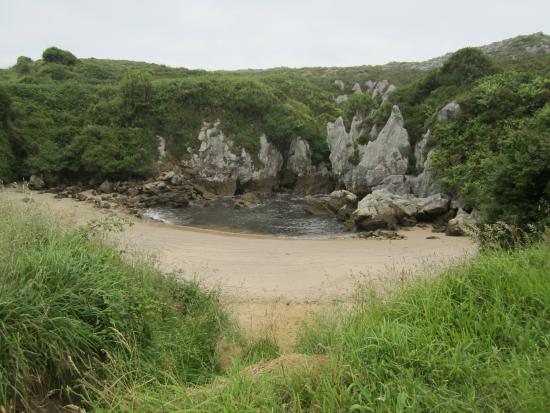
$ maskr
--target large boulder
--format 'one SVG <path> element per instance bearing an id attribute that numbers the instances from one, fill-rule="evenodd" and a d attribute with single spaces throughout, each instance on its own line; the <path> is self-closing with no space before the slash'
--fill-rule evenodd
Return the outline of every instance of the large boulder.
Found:
<path id="1" fill-rule="evenodd" d="M 305 212 L 311 215 L 318 216 L 332 215 L 333 211 L 329 208 L 328 203 L 328 197 L 324 196 L 321 197 L 308 195 L 309 196 L 304 197 L 304 203 L 303 208 Z"/>
<path id="2" fill-rule="evenodd" d="M 108 180 L 104 180 L 102 183 L 102 184 L 99 185 L 98 190 L 99 193 L 104 193 L 106 194 L 114 192 L 114 184 Z"/>
<path id="3" fill-rule="evenodd" d="M 344 221 L 349 219 L 357 206 L 358 199 L 357 195 L 354 194 L 349 191 L 345 190 L 337 190 L 330 193 L 327 201 L 328 207 L 338 218 Z"/>
<path id="4" fill-rule="evenodd" d="M 463 235 L 468 226 L 474 225 L 480 222 L 482 216 L 475 210 L 469 213 L 460 208 L 457 212 L 455 218 L 449 220 L 446 231 L 446 235 L 455 236 Z"/>
<path id="5" fill-rule="evenodd" d="M 40 190 L 44 188 L 45 187 L 45 183 L 43 179 L 40 176 L 36 175 L 31 175 L 29 179 L 28 186 L 31 189 L 36 190 Z"/>
<path id="6" fill-rule="evenodd" d="M 460 115 L 461 109 L 460 105 L 455 101 L 451 101 L 440 110 L 437 115 L 437 120 L 441 122 L 445 122 L 450 120 L 455 119 Z"/>
<path id="7" fill-rule="evenodd" d="M 437 194 L 427 197 L 419 198 L 411 194 L 403 195 L 392 193 L 385 189 L 377 189 L 359 201 L 357 208 L 352 215 L 357 229 L 362 230 L 373 230 L 381 228 L 393 228 L 399 224 L 407 224 L 418 217 L 424 220 L 430 220 L 447 212 L 449 207 L 449 198 L 442 194 Z"/>

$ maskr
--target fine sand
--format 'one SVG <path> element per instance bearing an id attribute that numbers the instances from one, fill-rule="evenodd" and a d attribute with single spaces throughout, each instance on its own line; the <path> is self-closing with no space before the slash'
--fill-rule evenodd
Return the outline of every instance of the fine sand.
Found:
<path id="1" fill-rule="evenodd" d="M 118 243 L 131 250 L 155 255 L 163 271 L 180 271 L 183 278 L 196 278 L 208 286 L 220 289 L 225 301 L 234 311 L 242 327 L 252 336 L 262 335 L 268 331 L 276 337 L 283 348 L 289 348 L 293 342 L 297 325 L 311 312 L 316 310 L 320 304 L 347 301 L 357 284 L 368 283 L 380 289 L 393 289 L 411 276 L 433 273 L 434 269 L 475 253 L 474 245 L 466 237 L 448 237 L 443 234 L 433 234 L 429 228 L 416 228 L 401 232 L 406 238 L 402 240 L 377 240 L 353 238 L 309 239 L 236 234 L 164 224 L 142 219 L 129 218 L 132 223 L 122 234 L 116 236 Z M 114 211 L 96 209 L 91 204 L 70 199 L 55 199 L 52 195 L 32 192 L 32 203 L 46 208 L 71 223 L 85 223 L 92 219 L 103 218 Z M 8 188 L 0 193 L 0 197 L 9 199 L 22 206 L 25 194 Z"/>

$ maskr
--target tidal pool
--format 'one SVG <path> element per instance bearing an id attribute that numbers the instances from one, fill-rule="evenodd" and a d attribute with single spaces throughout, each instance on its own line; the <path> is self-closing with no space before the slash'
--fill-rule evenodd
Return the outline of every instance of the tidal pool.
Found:
<path id="1" fill-rule="evenodd" d="M 234 202 L 236 198 L 228 197 L 217 200 L 206 206 L 194 204 L 184 208 L 152 208 L 146 211 L 145 215 L 153 219 L 167 223 L 213 229 L 227 230 L 234 232 L 251 233 L 275 235 L 328 237 L 345 234 L 346 231 L 342 223 L 333 216 L 313 216 L 306 213 L 303 209 L 303 196 L 281 194 L 260 198 L 259 203 L 255 204 L 250 208 L 234 208 Z"/>

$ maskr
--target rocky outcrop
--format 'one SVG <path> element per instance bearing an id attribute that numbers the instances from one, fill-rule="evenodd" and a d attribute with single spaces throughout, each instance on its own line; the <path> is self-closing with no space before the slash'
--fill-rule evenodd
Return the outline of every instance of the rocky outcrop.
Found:
<path id="1" fill-rule="evenodd" d="M 357 127 L 352 127 L 349 133 L 346 130 L 344 123 L 343 118 L 339 116 L 334 123 L 327 123 L 327 142 L 330 152 L 329 158 L 332 166 L 332 172 L 337 178 L 343 182 L 347 181 L 346 175 L 353 167 L 350 161 L 351 158 L 354 154 L 354 140 L 358 137 L 353 135 L 357 129 Z M 359 118 L 354 116 L 352 124 L 360 122 Z"/>
<path id="2" fill-rule="evenodd" d="M 460 208 L 457 212 L 455 218 L 449 220 L 446 231 L 446 235 L 455 236 L 463 235 L 468 226 L 473 226 L 481 221 L 481 215 L 475 210 L 469 213 Z"/>
<path id="3" fill-rule="evenodd" d="M 99 185 L 98 190 L 99 193 L 111 193 L 114 191 L 114 187 L 113 183 L 108 180 L 105 180 Z"/>
<path id="4" fill-rule="evenodd" d="M 355 93 L 363 93 L 363 92 L 359 83 L 355 83 L 353 87 L 352 86 L 352 91 Z"/>
<path id="5" fill-rule="evenodd" d="M 348 100 L 348 95 L 346 94 L 342 94 L 344 95 L 339 95 L 334 98 L 335 102 L 338 104 L 340 104 Z"/>
<path id="6" fill-rule="evenodd" d="M 340 220 L 345 221 L 349 219 L 357 206 L 357 196 L 349 191 L 343 190 L 332 191 L 329 196 L 306 196 L 304 199 L 304 210 L 311 215 L 336 215 Z"/>
<path id="7" fill-rule="evenodd" d="M 404 175 L 408 167 L 408 157 L 410 150 L 409 136 L 403 125 L 403 118 L 397 106 L 394 106 L 391 114 L 386 124 L 375 140 L 367 143 L 367 145 L 358 145 L 359 157 L 359 162 L 352 172 L 351 184 L 349 188 L 352 192 L 359 193 L 365 193 L 371 188 L 382 183 L 385 178 L 391 175 Z"/>
<path id="8" fill-rule="evenodd" d="M 29 179 L 28 185 L 29 189 L 37 190 L 41 190 L 45 187 L 45 183 L 43 179 L 40 176 L 36 175 L 31 175 Z"/>
<path id="9" fill-rule="evenodd" d="M 165 139 L 161 136 L 157 136 L 158 142 L 158 148 L 157 146 L 159 160 L 160 160 L 166 157 L 167 152 L 166 151 L 166 143 Z"/>
<path id="10" fill-rule="evenodd" d="M 284 188 L 292 189 L 296 193 L 306 194 L 325 193 L 334 188 L 334 181 L 328 168 L 322 163 L 316 166 L 312 165 L 310 146 L 308 142 L 300 137 L 296 137 L 291 142 L 281 183 Z"/>
<path id="11" fill-rule="evenodd" d="M 245 149 L 237 150 L 232 140 L 225 136 L 221 129 L 219 120 L 212 125 L 205 122 L 198 136 L 200 144 L 197 154 L 190 150 L 189 159 L 182 161 L 182 165 L 203 185 L 210 191 L 220 195 L 234 195 L 238 185 L 249 186 L 251 190 L 262 191 L 271 191 L 277 184 L 277 177 L 283 166 L 283 157 L 275 147 L 270 143 L 264 133 L 259 137 L 260 143 L 260 150 L 257 156 L 262 167 L 255 167 L 251 157 Z"/>
<path id="12" fill-rule="evenodd" d="M 263 166 L 262 168 L 249 168 L 247 165 L 240 170 L 237 176 L 241 185 L 245 186 L 247 190 L 261 192 L 271 192 L 278 187 L 278 176 L 282 169 L 284 161 L 283 157 L 273 144 L 269 143 L 265 134 L 260 135 L 260 150 L 257 157 Z"/>
<path id="13" fill-rule="evenodd" d="M 422 220 L 430 220 L 447 212 L 449 205 L 449 198 L 441 194 L 436 194 L 422 199 L 410 194 L 406 195 L 401 195 L 393 194 L 384 189 L 379 189 L 374 191 L 359 202 L 357 207 L 352 216 L 357 229 L 371 231 L 376 229 L 385 228 L 394 229 L 397 225 L 405 223 L 407 226 L 411 220 L 421 219 Z"/>
<path id="14" fill-rule="evenodd" d="M 384 179 L 391 175 L 404 175 L 407 171 L 410 146 L 408 134 L 403 125 L 403 119 L 398 107 L 394 106 L 391 114 L 385 126 L 375 139 L 363 145 L 357 143 L 358 138 L 367 132 L 361 128 L 362 118 L 358 115 L 354 116 L 349 133 L 347 132 L 342 118 L 338 118 L 334 123 L 327 123 L 327 141 L 330 151 L 330 159 L 334 176 L 348 189 L 355 193 L 367 193 L 371 188 L 381 184 Z M 352 159 L 357 156 L 358 160 L 357 164 L 352 163 Z"/>
<path id="15" fill-rule="evenodd" d="M 296 137 L 291 142 L 288 154 L 286 169 L 298 177 L 303 177 L 312 172 L 311 150 L 308 142 L 300 137 Z"/>
<path id="16" fill-rule="evenodd" d="M 338 79 L 334 81 L 334 84 L 342 91 L 344 91 L 345 87 L 345 84 L 343 80 L 339 79 Z"/>
<path id="17" fill-rule="evenodd" d="M 396 89 L 395 85 L 391 84 L 388 80 L 383 80 L 377 81 L 369 80 L 365 82 L 366 90 L 374 99 L 378 97 L 382 99 L 382 101 L 386 101 L 389 97 Z"/>
<path id="18" fill-rule="evenodd" d="M 446 105 L 438 112 L 437 116 L 437 120 L 441 122 L 445 122 L 450 120 L 455 119 L 460 115 L 461 109 L 460 105 L 455 101 L 452 101 Z"/>

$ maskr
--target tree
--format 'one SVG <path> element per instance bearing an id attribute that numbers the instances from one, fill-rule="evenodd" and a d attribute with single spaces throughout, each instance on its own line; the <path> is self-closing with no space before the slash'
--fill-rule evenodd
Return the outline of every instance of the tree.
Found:
<path id="1" fill-rule="evenodd" d="M 25 75 L 30 73 L 32 64 L 33 62 L 31 58 L 24 56 L 20 56 L 17 58 L 17 62 L 14 68 L 17 74 L 21 75 Z"/>
<path id="2" fill-rule="evenodd" d="M 134 71 L 126 74 L 119 84 L 119 95 L 121 100 L 123 123 L 129 125 L 137 124 L 142 126 L 151 110 L 153 90 L 151 79 L 152 79 L 151 73 L 147 71 Z"/>
<path id="3" fill-rule="evenodd" d="M 69 66 L 75 65 L 79 61 L 71 52 L 54 47 L 51 47 L 44 50 L 42 56 L 43 60 L 47 63 L 56 63 Z"/>

